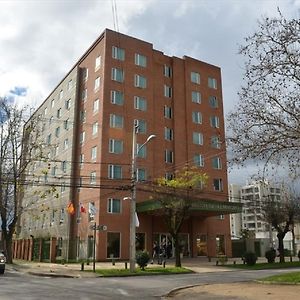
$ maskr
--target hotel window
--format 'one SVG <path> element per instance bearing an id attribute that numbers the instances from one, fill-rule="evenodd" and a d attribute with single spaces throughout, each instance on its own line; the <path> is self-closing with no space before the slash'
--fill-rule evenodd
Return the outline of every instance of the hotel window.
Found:
<path id="1" fill-rule="evenodd" d="M 51 134 L 48 134 L 47 139 L 47 144 L 50 145 L 51 143 L 51 136 L 52 138 Z"/>
<path id="2" fill-rule="evenodd" d="M 107 258 L 111 258 L 111 256 L 115 258 L 119 258 L 120 257 L 121 241 L 121 236 L 120 232 L 107 232 L 107 247 L 106 251 L 107 255 Z"/>
<path id="3" fill-rule="evenodd" d="M 93 111 L 94 113 L 98 111 L 99 109 L 99 99 L 95 99 L 97 100 L 94 100 L 93 105 Z"/>
<path id="4" fill-rule="evenodd" d="M 115 81 L 120 82 L 120 83 L 124 81 L 124 73 L 122 69 L 116 68 L 112 68 L 112 70 L 111 79 Z"/>
<path id="5" fill-rule="evenodd" d="M 97 146 L 95 146 L 91 148 L 91 158 L 92 160 L 96 160 L 97 156 Z"/>
<path id="6" fill-rule="evenodd" d="M 55 100 L 53 98 L 51 101 L 51 108 L 53 108 L 55 103 Z"/>
<path id="7" fill-rule="evenodd" d="M 109 165 L 108 169 L 109 173 L 108 175 L 109 179 L 122 179 L 122 167 L 118 165 Z"/>
<path id="8" fill-rule="evenodd" d="M 61 118 L 61 109 L 60 107 L 57 111 L 57 118 Z"/>
<path id="9" fill-rule="evenodd" d="M 174 174 L 169 172 L 165 173 L 165 179 L 168 180 L 172 180 L 174 178 Z"/>
<path id="10" fill-rule="evenodd" d="M 197 167 L 203 167 L 204 165 L 204 159 L 202 155 L 200 154 L 195 154 L 194 157 L 194 162 Z"/>
<path id="11" fill-rule="evenodd" d="M 87 89 L 84 89 L 82 92 L 82 101 L 85 101 L 87 98 Z"/>
<path id="12" fill-rule="evenodd" d="M 200 124 L 202 124 L 202 116 L 201 112 L 199 112 L 193 111 L 192 114 L 192 119 L 193 123 Z"/>
<path id="13" fill-rule="evenodd" d="M 196 84 L 200 84 L 200 74 L 196 72 L 191 72 L 191 82 L 195 83 Z"/>
<path id="14" fill-rule="evenodd" d="M 94 171 L 90 173 L 90 184 L 96 184 L 96 179 L 97 181 L 96 175 L 96 171 Z"/>
<path id="15" fill-rule="evenodd" d="M 58 137 L 59 137 L 60 133 L 60 127 L 57 127 L 55 130 L 55 136 Z"/>
<path id="16" fill-rule="evenodd" d="M 203 134 L 198 132 L 193 132 L 193 143 L 197 145 L 203 145 Z"/>
<path id="17" fill-rule="evenodd" d="M 200 92 L 196 91 L 192 91 L 192 101 L 193 103 L 197 103 L 200 104 L 201 102 L 201 96 Z"/>
<path id="18" fill-rule="evenodd" d="M 145 111 L 147 110 L 147 102 L 145 98 L 137 96 L 135 96 L 134 99 L 134 108 L 138 110 Z"/>
<path id="19" fill-rule="evenodd" d="M 60 211 L 60 221 L 59 219 L 60 224 L 64 223 L 65 217 L 65 208 L 61 208 Z"/>
<path id="20" fill-rule="evenodd" d="M 217 97 L 213 96 L 210 96 L 209 99 L 209 104 L 211 108 L 218 108 L 218 102 Z"/>
<path id="21" fill-rule="evenodd" d="M 208 81 L 208 87 L 213 89 L 217 89 L 217 80 L 214 78 L 210 78 L 209 76 Z"/>
<path id="22" fill-rule="evenodd" d="M 56 145 L 54 151 L 54 156 L 57 156 L 59 153 L 59 145 Z"/>
<path id="23" fill-rule="evenodd" d="M 65 139 L 64 142 L 64 150 L 68 149 L 69 144 L 68 139 Z"/>
<path id="24" fill-rule="evenodd" d="M 170 98 L 172 97 L 172 87 L 165 85 L 164 86 L 164 96 Z"/>
<path id="25" fill-rule="evenodd" d="M 221 142 L 219 137 L 217 136 L 212 136 L 211 139 L 211 147 L 218 149 L 222 148 L 221 147 Z"/>
<path id="26" fill-rule="evenodd" d="M 85 132 L 84 131 L 80 133 L 80 142 L 81 144 L 85 142 Z"/>
<path id="27" fill-rule="evenodd" d="M 223 184 L 222 179 L 218 178 L 219 179 L 213 179 L 213 186 L 215 191 L 222 191 L 223 189 Z"/>
<path id="28" fill-rule="evenodd" d="M 84 163 L 84 154 L 80 154 L 79 159 L 79 164 L 80 168 L 82 168 Z"/>
<path id="29" fill-rule="evenodd" d="M 110 153 L 119 154 L 123 153 L 123 142 L 122 140 L 110 139 L 109 142 L 109 151 Z"/>
<path id="30" fill-rule="evenodd" d="M 165 140 L 169 140 L 169 141 L 173 140 L 173 129 L 165 127 Z"/>
<path id="31" fill-rule="evenodd" d="M 108 200 L 108 207 L 107 212 L 110 213 L 120 213 L 121 211 L 121 203 L 120 199 L 111 198 L 109 199 Z"/>
<path id="32" fill-rule="evenodd" d="M 94 90 L 97 91 L 100 87 L 100 77 L 97 77 L 95 80 L 94 86 Z"/>
<path id="33" fill-rule="evenodd" d="M 142 168 L 138 168 L 137 170 L 136 177 L 137 181 L 145 181 L 146 179 L 146 170 Z"/>
<path id="34" fill-rule="evenodd" d="M 113 128 L 123 128 L 123 116 L 116 115 L 114 114 L 110 114 L 110 127 Z"/>
<path id="35" fill-rule="evenodd" d="M 147 79 L 144 77 L 140 75 L 135 74 L 134 77 L 134 86 L 140 88 L 146 88 L 147 86 Z"/>
<path id="36" fill-rule="evenodd" d="M 141 144 L 137 144 L 136 147 L 136 149 L 137 157 L 142 158 L 146 158 L 147 152 L 147 147 L 145 144 L 141 149 Z"/>
<path id="37" fill-rule="evenodd" d="M 145 120 L 139 120 L 135 119 L 134 122 L 135 125 L 138 126 L 138 130 L 137 131 L 138 133 L 142 133 L 142 134 L 146 133 L 147 129 L 147 124 Z"/>
<path id="38" fill-rule="evenodd" d="M 86 110 L 82 110 L 84 111 L 80 111 L 80 122 L 84 123 L 86 120 Z"/>
<path id="39" fill-rule="evenodd" d="M 64 129 L 67 130 L 69 129 L 69 122 L 70 124 L 69 119 L 65 119 L 67 120 L 64 120 Z"/>
<path id="40" fill-rule="evenodd" d="M 94 122 L 96 123 L 93 123 L 92 128 L 92 135 L 96 135 L 98 132 L 98 122 Z"/>
<path id="41" fill-rule="evenodd" d="M 53 166 L 51 170 L 51 174 L 52 176 L 56 176 L 57 172 L 57 166 Z"/>
<path id="42" fill-rule="evenodd" d="M 124 93 L 120 91 L 116 91 L 115 90 L 111 91 L 111 103 L 114 104 L 119 105 L 123 105 L 124 101 Z"/>
<path id="43" fill-rule="evenodd" d="M 46 117 L 47 113 L 47 106 L 44 110 L 44 114 Z"/>
<path id="44" fill-rule="evenodd" d="M 112 49 L 112 56 L 114 59 L 121 60 L 123 61 L 125 58 L 125 50 L 121 48 L 113 46 Z"/>
<path id="45" fill-rule="evenodd" d="M 164 65 L 164 68 L 163 73 L 165 77 L 170 77 L 168 78 L 172 77 L 172 68 L 170 66 Z"/>
<path id="46" fill-rule="evenodd" d="M 221 169 L 222 167 L 221 159 L 218 157 L 213 157 L 212 160 L 212 167 L 215 169 Z"/>
<path id="47" fill-rule="evenodd" d="M 68 85 L 68 90 L 71 90 L 73 86 L 73 84 L 72 80 L 73 79 L 69 80 Z"/>
<path id="48" fill-rule="evenodd" d="M 165 150 L 165 162 L 168 163 L 173 163 L 174 159 L 173 151 L 169 150 Z"/>
<path id="49" fill-rule="evenodd" d="M 215 128 L 219 128 L 219 117 L 215 116 L 211 116 L 210 119 L 210 123 L 211 127 Z"/>
<path id="50" fill-rule="evenodd" d="M 83 68 L 82 71 L 82 77 L 83 81 L 86 81 L 88 78 L 88 68 Z"/>
<path id="51" fill-rule="evenodd" d="M 146 67 L 147 65 L 147 60 L 146 56 L 139 54 L 136 53 L 135 56 L 135 64 L 142 67 Z"/>
<path id="52" fill-rule="evenodd" d="M 67 170 L 67 162 L 66 161 L 62 161 L 61 166 L 62 173 L 63 171 L 65 173 Z"/>
<path id="53" fill-rule="evenodd" d="M 165 105 L 164 108 L 164 117 L 170 119 L 171 119 L 173 115 L 172 109 L 173 108 Z"/>
<path id="54" fill-rule="evenodd" d="M 71 105 L 71 99 L 69 99 L 65 101 L 65 107 L 68 111 L 70 109 Z"/>
<path id="55" fill-rule="evenodd" d="M 59 94 L 59 99 L 61 100 L 63 97 L 63 90 L 61 90 Z"/>
<path id="56" fill-rule="evenodd" d="M 89 202 L 88 205 L 88 212 L 89 222 L 94 221 L 97 209 L 96 210 L 95 203 L 93 202 Z"/>
<path id="57" fill-rule="evenodd" d="M 101 56 L 97 56 L 95 60 L 95 70 L 98 70 L 100 68 L 101 64 Z"/>

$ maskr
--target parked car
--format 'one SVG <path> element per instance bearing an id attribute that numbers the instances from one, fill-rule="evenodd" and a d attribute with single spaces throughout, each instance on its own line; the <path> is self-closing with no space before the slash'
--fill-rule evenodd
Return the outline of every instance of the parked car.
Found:
<path id="1" fill-rule="evenodd" d="M 5 269 L 5 265 L 6 259 L 3 253 L 0 252 L 0 274 L 4 274 Z"/>

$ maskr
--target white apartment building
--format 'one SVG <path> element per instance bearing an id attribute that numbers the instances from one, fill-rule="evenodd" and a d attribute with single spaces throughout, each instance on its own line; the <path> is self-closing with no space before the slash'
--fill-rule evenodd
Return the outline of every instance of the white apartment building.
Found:
<path id="1" fill-rule="evenodd" d="M 242 214 L 232 214 L 230 217 L 230 221 L 231 235 L 232 239 L 238 239 L 242 236 L 241 232 L 246 229 L 256 234 L 254 239 L 264 241 L 264 249 L 272 246 L 276 248 L 277 242 L 276 231 L 272 231 L 269 224 L 264 221 L 262 210 L 262 203 L 269 199 L 277 201 L 281 201 L 283 196 L 283 191 L 282 187 L 273 184 L 268 181 L 254 181 L 250 182 L 246 182 L 246 185 L 242 186 L 234 184 L 229 184 L 229 201 L 240 202 L 243 204 Z M 285 248 L 288 249 L 292 249 L 292 234 L 288 232 L 284 240 Z M 295 231 L 297 232 L 297 227 Z"/>

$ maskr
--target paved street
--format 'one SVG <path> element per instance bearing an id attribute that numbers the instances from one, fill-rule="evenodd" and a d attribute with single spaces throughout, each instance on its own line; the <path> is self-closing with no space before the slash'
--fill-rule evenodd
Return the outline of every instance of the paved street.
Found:
<path id="1" fill-rule="evenodd" d="M 122 298 L 133 299 L 159 299 L 174 289 L 186 286 L 222 283 L 227 283 L 248 281 L 274 274 L 292 271 L 290 270 L 272 270 L 254 271 L 234 270 L 226 272 L 222 271 L 197 273 L 182 275 L 154 276 L 107 278 L 66 278 L 44 277 L 35 276 L 25 273 L 23 274 L 12 270 L 7 272 L 0 278 L 1 286 L 0 300 L 29 299 L 65 299 L 66 297 L 85 300 L 92 299 L 118 299 Z"/>

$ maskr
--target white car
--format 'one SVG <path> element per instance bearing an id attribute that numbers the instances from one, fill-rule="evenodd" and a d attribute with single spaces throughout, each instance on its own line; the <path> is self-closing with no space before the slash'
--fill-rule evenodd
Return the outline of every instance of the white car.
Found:
<path id="1" fill-rule="evenodd" d="M 5 269 L 5 265 L 6 259 L 3 253 L 0 252 L 0 274 L 4 274 Z"/>

